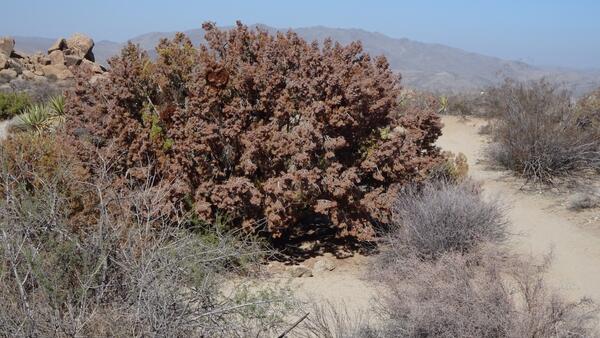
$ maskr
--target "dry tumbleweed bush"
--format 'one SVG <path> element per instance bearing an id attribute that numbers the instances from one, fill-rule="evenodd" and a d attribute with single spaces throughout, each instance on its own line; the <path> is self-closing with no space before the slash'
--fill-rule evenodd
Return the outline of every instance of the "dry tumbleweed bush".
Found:
<path id="1" fill-rule="evenodd" d="M 114 185 L 135 184 L 148 175 L 156 176 L 155 186 L 169 186 L 169 197 L 162 207 L 166 210 L 194 211 L 200 219 L 209 222 L 219 215 L 227 215 L 234 225 L 250 230 L 266 232 L 271 238 L 284 238 L 292 233 L 310 230 L 298 228 L 299 221 L 318 215 L 330 219 L 340 237 L 348 236 L 367 238 L 373 235 L 372 223 L 388 223 L 391 199 L 402 184 L 423 179 L 428 170 L 439 161 L 438 150 L 433 144 L 440 133 L 440 123 L 433 108 L 397 110 L 398 80 L 383 57 L 371 58 L 357 42 L 344 47 L 327 40 L 321 45 L 308 43 L 292 32 L 271 35 L 261 30 L 251 30 L 240 24 L 228 31 L 221 31 L 208 22 L 205 26 L 207 44 L 196 48 L 185 35 L 179 34 L 172 40 L 162 40 L 157 48 L 158 60 L 154 61 L 132 44 L 124 48 L 120 56 L 111 60 L 108 80 L 90 84 L 82 80 L 68 98 L 68 132 L 85 163 L 95 163 L 97 151 L 105 157 L 118 159 L 110 170 L 117 175 Z"/>
<path id="2" fill-rule="evenodd" d="M 594 114 L 582 108 L 580 114 L 571 102 L 570 93 L 544 81 L 524 84 L 508 81 L 503 85 L 489 90 L 487 95 L 489 115 L 496 118 L 492 124 L 491 137 L 494 142 L 487 151 L 489 158 L 496 163 L 513 171 L 532 181 L 548 183 L 556 177 L 587 169 L 600 169 L 600 137 L 595 126 Z"/>

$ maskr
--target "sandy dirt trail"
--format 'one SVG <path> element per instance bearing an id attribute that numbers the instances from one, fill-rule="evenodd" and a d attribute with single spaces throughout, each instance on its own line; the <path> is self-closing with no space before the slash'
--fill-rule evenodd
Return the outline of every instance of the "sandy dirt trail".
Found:
<path id="1" fill-rule="evenodd" d="M 545 254 L 552 250 L 553 262 L 549 272 L 549 284 L 561 289 L 561 293 L 572 299 L 588 296 L 600 303 L 600 221 L 588 222 L 580 214 L 566 209 L 559 197 L 550 194 L 518 190 L 523 184 L 506 172 L 488 169 L 482 161 L 483 157 L 482 152 L 487 143 L 486 137 L 479 135 L 478 130 L 485 122 L 478 119 L 464 119 L 457 117 L 444 117 L 443 134 L 437 144 L 445 150 L 464 153 L 468 157 L 470 175 L 475 179 L 482 182 L 487 195 L 498 196 L 509 205 L 508 215 L 513 233 L 518 234 L 512 237 L 509 244 L 517 253 L 539 255 Z"/>

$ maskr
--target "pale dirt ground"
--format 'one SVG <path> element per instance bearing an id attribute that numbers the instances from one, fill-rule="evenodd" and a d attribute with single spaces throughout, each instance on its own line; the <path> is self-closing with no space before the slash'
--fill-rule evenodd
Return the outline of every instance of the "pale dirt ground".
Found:
<path id="1" fill-rule="evenodd" d="M 312 277 L 291 278 L 287 269 L 291 268 L 280 263 L 271 263 L 269 269 L 273 274 L 275 280 L 289 282 L 290 287 L 301 300 L 307 300 L 316 301 L 321 304 L 328 302 L 335 306 L 343 306 L 351 313 L 368 312 L 371 307 L 371 301 L 377 293 L 377 288 L 368 281 L 368 269 L 373 257 L 356 254 L 352 257 L 341 259 L 337 259 L 329 253 L 324 256 L 335 263 L 335 269 L 331 271 L 314 272 Z M 321 257 L 315 257 L 302 262 L 302 265 L 312 269 L 314 264 Z"/>
<path id="2" fill-rule="evenodd" d="M 8 131 L 8 126 L 10 122 L 9 120 L 4 120 L 6 121 L 0 121 L 0 140 L 6 139 Z"/>
<path id="3" fill-rule="evenodd" d="M 475 118 L 443 117 L 444 129 L 438 144 L 445 150 L 464 153 L 468 159 L 470 175 L 476 180 L 481 181 L 486 195 L 490 197 L 496 196 L 509 205 L 508 216 L 511 223 L 511 231 L 515 234 L 507 244 L 515 253 L 538 256 L 547 254 L 552 251 L 553 263 L 548 276 L 548 281 L 551 286 L 558 288 L 563 295 L 574 300 L 586 296 L 600 302 L 600 213 L 599 209 L 582 212 L 569 211 L 565 205 L 570 193 L 561 191 L 561 187 L 552 189 L 538 190 L 533 189 L 521 190 L 524 181 L 515 178 L 507 172 L 490 169 L 484 164 L 482 152 L 487 144 L 486 137 L 478 134 L 478 130 L 486 122 Z M 275 280 L 288 280 L 299 297 L 345 304 L 350 311 L 369 311 L 372 297 L 378 294 L 378 290 L 366 280 L 369 266 L 374 258 L 357 255 L 349 258 L 341 259 L 332 258 L 337 266 L 333 271 L 317 273 L 312 277 L 290 278 L 285 267 L 278 263 L 273 263 L 269 270 L 273 271 Z M 313 258 L 301 264 L 311 268 L 317 258 Z"/>
<path id="4" fill-rule="evenodd" d="M 465 154 L 468 159 L 470 175 L 476 180 L 482 182 L 485 193 L 489 196 L 496 196 L 509 204 L 508 217 L 511 223 L 512 232 L 517 235 L 511 237 L 509 245 L 516 253 L 539 255 L 547 254 L 551 249 L 553 257 L 553 263 L 549 272 L 549 284 L 559 288 L 564 295 L 570 298 L 578 298 L 588 296 L 600 302 L 600 223 L 598 210 L 579 212 L 567 210 L 565 202 L 573 192 L 564 192 L 567 188 L 558 187 L 552 190 L 520 190 L 524 181 L 514 178 L 510 173 L 490 169 L 484 164 L 482 152 L 487 143 L 486 138 L 478 133 L 479 128 L 486 123 L 481 120 L 471 118 L 467 120 L 457 117 L 445 117 L 443 134 L 437 143 L 444 149 Z"/>

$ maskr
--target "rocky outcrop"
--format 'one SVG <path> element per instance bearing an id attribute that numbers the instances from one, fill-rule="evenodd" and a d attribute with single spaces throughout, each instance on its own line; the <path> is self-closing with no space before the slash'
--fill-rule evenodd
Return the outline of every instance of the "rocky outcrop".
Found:
<path id="1" fill-rule="evenodd" d="M 94 43 L 92 39 L 80 33 L 76 33 L 68 39 L 66 41 L 66 47 L 63 51 L 68 55 L 73 55 L 80 59 L 86 59 L 95 62 L 94 56 L 92 50 Z"/>
<path id="2" fill-rule="evenodd" d="M 15 40 L 11 37 L 0 37 L 0 55 L 2 55 L 10 57 L 14 49 L 15 44 Z"/>
<path id="3" fill-rule="evenodd" d="M 4 87 L 10 87 L 10 83 L 14 81 L 73 81 L 74 73 L 80 66 L 92 73 L 91 78 L 97 79 L 103 76 L 106 71 L 100 64 L 95 63 L 93 51 L 94 43 L 92 39 L 80 33 L 76 33 L 67 39 L 63 38 L 58 39 L 48 50 L 46 55 L 40 52 L 31 55 L 27 55 L 15 51 L 15 40 L 10 37 L 0 37 L 0 90 Z"/>

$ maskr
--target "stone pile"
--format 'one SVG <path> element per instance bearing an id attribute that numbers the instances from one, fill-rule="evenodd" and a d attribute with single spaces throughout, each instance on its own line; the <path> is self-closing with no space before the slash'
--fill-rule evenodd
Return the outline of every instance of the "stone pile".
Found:
<path id="1" fill-rule="evenodd" d="M 94 55 L 92 51 L 94 44 L 92 39 L 82 34 L 77 33 L 67 39 L 63 38 L 58 39 L 48 50 L 46 55 L 40 52 L 30 55 L 15 51 L 15 40 L 10 37 L 0 37 L 0 86 L 5 86 L 11 82 L 20 80 L 47 81 L 71 81 L 74 77 L 74 71 L 79 67 L 86 67 L 95 75 L 101 76 L 107 71 L 101 65 L 95 62 Z"/>

